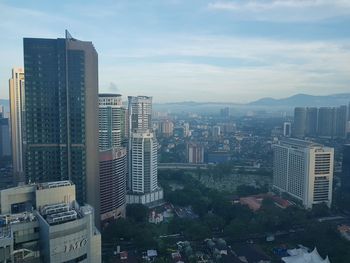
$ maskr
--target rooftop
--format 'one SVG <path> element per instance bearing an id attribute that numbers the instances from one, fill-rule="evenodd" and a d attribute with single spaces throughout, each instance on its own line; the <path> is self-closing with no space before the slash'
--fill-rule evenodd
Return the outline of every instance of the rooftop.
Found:
<path id="1" fill-rule="evenodd" d="M 50 182 L 37 184 L 37 188 L 38 190 L 43 189 L 48 189 L 60 187 L 67 186 L 75 185 L 72 182 L 67 180 L 68 181 L 62 181 Z"/>
<path id="2" fill-rule="evenodd" d="M 313 147 L 322 147 L 323 145 L 310 141 L 303 140 L 299 139 L 291 138 L 285 138 L 280 141 L 280 142 L 282 145 L 284 144 L 297 147 L 302 147 L 306 148 Z"/>
<path id="3" fill-rule="evenodd" d="M 121 94 L 107 93 L 101 93 L 97 96 L 102 97 L 121 97 L 122 95 Z"/>

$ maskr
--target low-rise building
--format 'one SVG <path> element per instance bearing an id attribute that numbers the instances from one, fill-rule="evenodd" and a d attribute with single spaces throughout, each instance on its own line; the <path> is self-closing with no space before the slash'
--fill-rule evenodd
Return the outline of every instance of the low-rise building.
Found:
<path id="1" fill-rule="evenodd" d="M 75 185 L 69 181 L 60 181 L 58 182 L 25 185 L 11 188 L 0 191 L 0 262 L 43 262 L 47 263 L 66 262 L 101 262 L 101 236 L 94 224 L 94 210 L 90 205 L 79 206 L 75 199 Z"/>

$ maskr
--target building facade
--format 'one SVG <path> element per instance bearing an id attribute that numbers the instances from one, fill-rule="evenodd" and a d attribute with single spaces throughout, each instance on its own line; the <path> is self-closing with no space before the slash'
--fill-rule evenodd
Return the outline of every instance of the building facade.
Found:
<path id="1" fill-rule="evenodd" d="M 147 129 L 151 130 L 152 128 L 152 97 L 144 96 L 129 96 L 128 99 L 128 103 L 129 125 L 129 133 L 133 133 L 135 129 Z"/>
<path id="2" fill-rule="evenodd" d="M 24 72 L 23 68 L 12 68 L 12 77 L 9 81 L 9 93 L 11 124 L 11 137 L 12 157 L 13 165 L 14 179 L 16 182 L 20 181 L 24 181 L 23 146 L 23 123 L 25 119 L 23 118 L 24 112 L 25 93 L 24 82 Z"/>
<path id="3" fill-rule="evenodd" d="M 99 150 L 105 150 L 118 147 L 121 147 L 122 141 L 124 136 L 123 127 L 125 126 L 124 119 L 124 111 L 122 105 L 122 99 L 121 95 L 117 94 L 99 94 Z"/>
<path id="4" fill-rule="evenodd" d="M 291 130 L 291 128 L 292 126 L 290 122 L 284 122 L 283 127 L 283 136 L 286 137 L 290 137 L 291 135 L 292 128 Z"/>
<path id="5" fill-rule="evenodd" d="M 200 144 L 196 143 L 188 143 L 187 146 L 187 153 L 188 163 L 198 164 L 203 163 L 204 163 L 204 146 Z"/>
<path id="6" fill-rule="evenodd" d="M 98 155 L 98 58 L 97 53 L 92 43 L 73 39 L 66 30 L 66 38 L 60 39 L 48 39 L 24 38 L 25 103 L 25 138 L 24 142 L 25 162 L 25 173 L 27 182 L 40 182 L 64 180 L 71 180 L 75 183 L 77 190 L 77 200 L 81 203 L 90 203 L 99 214 L 99 179 L 98 174 L 99 170 Z"/>
<path id="7" fill-rule="evenodd" d="M 7 189 L 0 191 L 1 213 L 0 217 L 1 225 L 1 232 L 5 234 L 0 236 L 0 262 L 29 262 L 33 263 L 40 262 L 50 263 L 77 262 L 101 262 L 101 236 L 94 224 L 94 210 L 90 205 L 80 206 L 75 199 L 75 185 L 69 181 L 60 181 L 40 184 L 31 184 Z"/>
<path id="8" fill-rule="evenodd" d="M 126 195 L 126 186 L 127 164 L 127 153 L 126 148 L 113 148 L 104 151 L 100 151 L 100 184 L 101 220 L 102 222 L 110 220 L 117 219 L 121 217 L 125 217 Z"/>
<path id="9" fill-rule="evenodd" d="M 129 165 L 128 168 L 128 186 L 127 203 L 141 203 L 147 205 L 151 205 L 160 202 L 163 198 L 163 190 L 158 185 L 158 176 L 157 169 L 158 163 L 157 159 L 158 143 L 155 135 L 152 129 L 152 97 L 143 96 L 133 97 L 129 96 L 128 98 L 129 133 L 128 156 Z"/>
<path id="10" fill-rule="evenodd" d="M 11 139 L 10 134 L 9 119 L 7 118 L 0 118 L 0 157 L 11 156 Z"/>
<path id="11" fill-rule="evenodd" d="M 306 108 L 301 107 L 297 107 L 294 111 L 294 116 L 293 129 L 292 131 L 293 137 L 300 138 L 301 138 L 305 137 L 306 127 Z"/>
<path id="12" fill-rule="evenodd" d="M 306 109 L 306 128 L 305 130 L 306 136 L 312 137 L 316 137 L 317 136 L 318 120 L 318 109 L 314 107 L 311 107 Z"/>
<path id="13" fill-rule="evenodd" d="M 332 201 L 333 169 L 334 165 L 334 149 L 310 142 L 296 139 L 286 139 L 281 141 L 273 146 L 274 153 L 273 162 L 273 188 L 278 191 L 286 193 L 300 201 L 305 208 L 312 208 L 313 204 L 326 203 L 330 208 Z"/>

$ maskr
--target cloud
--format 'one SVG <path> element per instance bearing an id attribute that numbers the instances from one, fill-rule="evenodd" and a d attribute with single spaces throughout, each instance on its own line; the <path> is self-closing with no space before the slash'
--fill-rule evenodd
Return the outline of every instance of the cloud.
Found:
<path id="1" fill-rule="evenodd" d="M 250 0 L 226 1 L 218 1 L 210 2 L 207 6 L 209 10 L 218 11 L 224 11 L 232 13 L 236 19 L 251 20 L 273 21 L 286 22 L 295 22 L 314 21 L 327 19 L 335 17 L 350 15 L 350 2 L 346 0 L 270 0 L 264 1 Z"/>
<path id="2" fill-rule="evenodd" d="M 138 95 L 147 90 L 147 94 L 153 95 L 156 101 L 186 100 L 191 99 L 202 101 L 247 101 L 264 96 L 271 96 L 283 97 L 300 92 L 315 94 L 327 94 L 348 91 L 350 79 L 350 42 L 345 40 L 341 42 L 325 41 L 293 41 L 258 38 L 221 37 L 217 36 L 191 36 L 193 37 L 165 38 L 159 44 L 155 39 L 142 48 L 134 47 L 127 50 L 120 49 L 107 51 L 102 57 L 105 66 L 100 78 L 105 84 L 112 75 L 119 85 L 131 95 Z"/>

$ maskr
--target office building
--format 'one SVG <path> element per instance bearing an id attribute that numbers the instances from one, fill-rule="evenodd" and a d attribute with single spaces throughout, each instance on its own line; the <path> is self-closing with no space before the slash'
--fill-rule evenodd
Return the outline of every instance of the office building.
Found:
<path id="1" fill-rule="evenodd" d="M 327 107 L 321 107 L 320 109 L 319 107 L 318 126 L 318 136 L 322 138 L 333 138 L 336 125 L 335 122 L 336 112 L 335 108 Z"/>
<path id="2" fill-rule="evenodd" d="M 314 107 L 312 107 L 306 109 L 306 119 L 305 132 L 306 136 L 311 137 L 316 137 L 317 135 L 317 131 L 318 125 L 317 127 L 318 121 L 318 109 Z"/>
<path id="3" fill-rule="evenodd" d="M 296 139 L 285 139 L 272 146 L 274 151 L 273 164 L 273 188 L 280 192 L 286 193 L 295 199 L 300 201 L 305 208 L 312 208 L 313 204 L 326 203 L 330 208 L 332 201 L 332 187 L 333 177 L 334 155 L 334 149 L 310 142 Z"/>
<path id="4" fill-rule="evenodd" d="M 298 138 L 303 138 L 305 137 L 306 129 L 306 108 L 301 107 L 297 107 L 294 111 L 294 116 L 293 131 L 292 136 Z"/>
<path id="5" fill-rule="evenodd" d="M 11 141 L 10 134 L 9 119 L 7 118 L 0 118 L 0 157 L 11 156 Z"/>
<path id="6" fill-rule="evenodd" d="M 345 139 L 347 136 L 347 125 L 348 113 L 348 109 L 346 105 L 339 106 L 341 107 L 336 108 L 335 131 L 335 137 Z"/>
<path id="7" fill-rule="evenodd" d="M 94 224 L 94 209 L 89 205 L 80 206 L 75 199 L 75 185 L 69 181 L 59 181 L 39 184 L 30 184 L 3 190 L 0 191 L 1 212 L 0 219 L 1 224 L 0 247 L 0 262 L 30 262 L 34 263 L 39 262 L 51 263 L 66 262 L 84 262 L 97 263 L 101 262 L 101 236 Z"/>
<path id="8" fill-rule="evenodd" d="M 126 186 L 127 164 L 127 153 L 126 148 L 112 148 L 108 150 L 100 151 L 100 198 L 101 206 L 100 204 L 101 221 L 104 223 L 121 217 L 125 217 L 126 195 Z"/>
<path id="9" fill-rule="evenodd" d="M 350 189 L 350 144 L 347 144 L 343 146 L 343 151 L 342 170 L 342 179 L 341 181 L 342 189 L 349 193 Z"/>
<path id="10" fill-rule="evenodd" d="M 290 137 L 291 135 L 291 123 L 289 122 L 284 122 L 283 129 L 283 136 L 286 137 Z"/>
<path id="11" fill-rule="evenodd" d="M 145 130 L 139 129 L 135 132 L 132 132 L 131 137 L 130 158 L 131 156 L 131 170 L 129 171 L 130 177 L 130 192 L 127 196 L 127 202 L 132 203 L 153 204 L 163 199 L 163 190 L 158 186 L 157 159 L 157 154 L 158 144 L 154 134 L 151 130 Z"/>
<path id="12" fill-rule="evenodd" d="M 204 146 L 198 143 L 188 143 L 187 146 L 187 153 L 188 163 L 197 164 L 204 163 Z"/>
<path id="13" fill-rule="evenodd" d="M 118 147 L 121 147 L 122 137 L 124 136 L 123 132 L 124 120 L 124 113 L 122 105 L 122 99 L 121 95 L 117 94 L 99 94 L 99 150 L 105 150 Z"/>
<path id="14" fill-rule="evenodd" d="M 142 96 L 129 96 L 128 99 L 128 104 L 129 126 L 129 133 L 131 133 L 136 129 L 147 129 L 151 130 L 152 128 L 152 97 Z"/>
<path id="15" fill-rule="evenodd" d="M 24 142 L 25 166 L 25 174 L 28 182 L 42 182 L 64 180 L 72 180 L 77 187 L 77 199 L 79 203 L 87 203 L 93 206 L 99 215 L 99 184 L 98 129 L 98 55 L 92 43 L 75 39 L 66 31 L 66 37 L 57 39 L 24 38 L 25 105 L 25 138 Z"/>
<path id="16" fill-rule="evenodd" d="M 11 136 L 12 156 L 13 166 L 14 178 L 16 182 L 20 181 L 24 181 L 23 175 L 24 177 L 23 152 L 23 146 L 22 142 L 23 140 L 24 104 L 25 100 L 24 77 L 24 73 L 23 68 L 12 68 L 12 77 L 9 81 L 10 112 L 11 128 Z"/>

